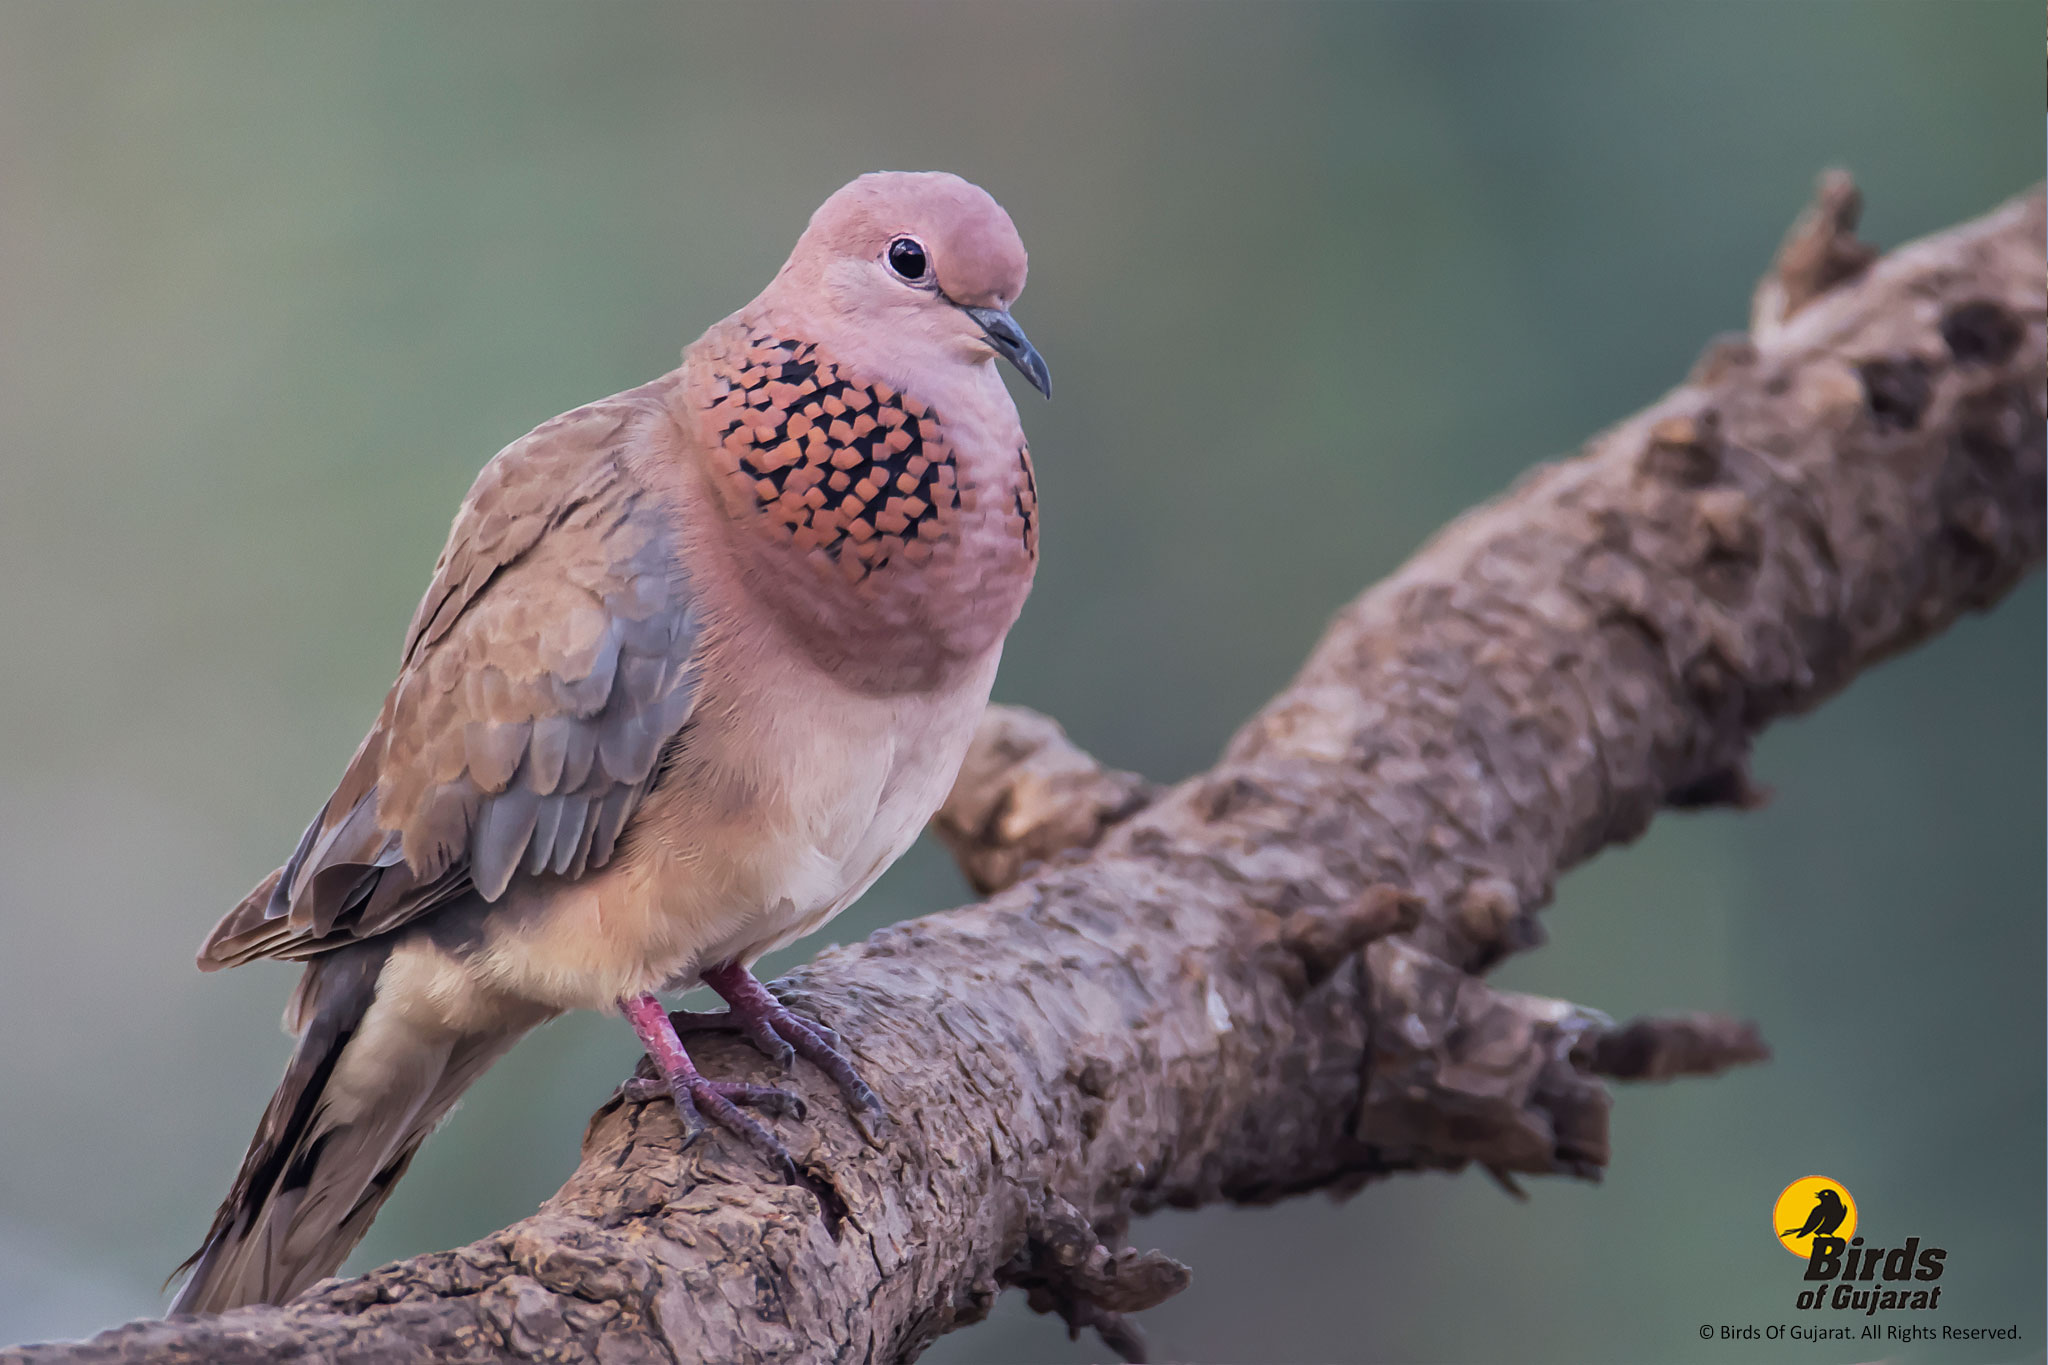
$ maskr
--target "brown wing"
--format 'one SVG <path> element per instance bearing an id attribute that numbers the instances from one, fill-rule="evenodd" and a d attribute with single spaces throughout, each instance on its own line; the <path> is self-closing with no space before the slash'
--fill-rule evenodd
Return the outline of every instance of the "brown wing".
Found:
<path id="1" fill-rule="evenodd" d="M 620 830 L 652 782 L 661 748 L 687 721 L 694 694 L 693 653 L 700 630 L 665 509 L 625 469 L 618 453 L 647 409 L 623 397 L 557 418 L 503 451 L 478 475 L 407 636 L 401 669 L 376 723 L 291 859 L 223 920 L 200 951 L 202 969 L 233 965 L 259 957 L 301 958 L 387 931 L 470 890 L 495 901 L 518 872 L 576 877 L 610 859 Z"/>

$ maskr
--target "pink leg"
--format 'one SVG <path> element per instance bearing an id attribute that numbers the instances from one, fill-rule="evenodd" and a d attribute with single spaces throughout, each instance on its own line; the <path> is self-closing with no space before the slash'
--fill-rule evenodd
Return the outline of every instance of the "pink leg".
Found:
<path id="1" fill-rule="evenodd" d="M 702 1075 L 686 1052 L 666 1011 L 651 993 L 620 1000 L 622 1010 L 644 1046 L 660 1077 L 658 1081 L 629 1080 L 620 1092 L 630 1102 L 643 1103 L 664 1094 L 673 1100 L 686 1146 L 703 1132 L 702 1117 L 708 1117 L 745 1141 L 791 1184 L 798 1180 L 795 1163 L 777 1137 L 736 1106 L 747 1105 L 802 1118 L 803 1102 L 790 1092 L 735 1082 L 712 1081 Z"/>
<path id="2" fill-rule="evenodd" d="M 829 1028 L 794 1013 L 767 990 L 745 966 L 731 961 L 704 972 L 700 979 L 727 1001 L 730 1010 L 721 1014 L 676 1013 L 672 1021 L 682 1029 L 741 1032 L 774 1061 L 785 1067 L 798 1055 L 815 1064 L 835 1082 L 853 1108 L 879 1119 L 883 1114 L 883 1106 L 840 1049 L 838 1037 Z"/>

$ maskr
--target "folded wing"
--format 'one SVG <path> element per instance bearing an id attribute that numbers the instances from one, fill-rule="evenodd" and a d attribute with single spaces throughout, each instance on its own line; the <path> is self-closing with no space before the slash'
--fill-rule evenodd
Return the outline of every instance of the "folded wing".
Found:
<path id="1" fill-rule="evenodd" d="M 610 860 L 626 821 L 654 781 L 662 749 L 686 724 L 693 702 L 698 621 L 665 508 L 628 471 L 621 453 L 639 423 L 661 418 L 625 396 L 555 419 L 499 454 L 483 471 L 466 500 L 407 636 L 402 666 L 375 725 L 291 859 L 223 920 L 201 949 L 200 966 L 211 969 L 262 957 L 301 958 L 385 932 L 470 891 L 496 901 L 516 875 L 578 877 Z"/>

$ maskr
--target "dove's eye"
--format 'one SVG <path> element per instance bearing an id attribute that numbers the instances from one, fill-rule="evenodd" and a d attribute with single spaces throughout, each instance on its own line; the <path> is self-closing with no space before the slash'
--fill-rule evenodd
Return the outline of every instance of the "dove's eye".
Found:
<path id="1" fill-rule="evenodd" d="M 925 279 L 928 267 L 927 256 L 923 245 L 912 237 L 899 237 L 890 242 L 886 255 L 889 266 L 904 281 L 916 282 Z"/>

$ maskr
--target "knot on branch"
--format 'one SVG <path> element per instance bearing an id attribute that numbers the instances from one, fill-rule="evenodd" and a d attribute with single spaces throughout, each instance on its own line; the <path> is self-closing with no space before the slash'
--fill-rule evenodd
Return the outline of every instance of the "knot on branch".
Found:
<path id="1" fill-rule="evenodd" d="M 1770 272 L 1760 281 L 1752 301 L 1751 334 L 1758 339 L 1779 328 L 1820 295 L 1860 276 L 1880 254 L 1877 248 L 1857 239 L 1854 232 L 1860 217 L 1861 196 L 1848 172 L 1832 168 L 1820 177 L 1813 202 L 1795 222 L 1781 246 Z"/>
<path id="2" fill-rule="evenodd" d="M 1574 1051 L 1587 1034 L 1610 1026 L 1605 1016 L 1566 1002 L 1494 990 L 1451 964 L 1399 941 L 1384 941 L 1367 950 L 1374 980 L 1366 1077 L 1353 1128 L 1356 1139 L 1373 1147 L 1390 1166 L 1458 1168 L 1476 1161 L 1497 1172 L 1563 1173 L 1596 1180 L 1609 1155 L 1607 1123 L 1611 1100 L 1604 1086 L 1574 1062 Z"/>
<path id="3" fill-rule="evenodd" d="M 1767 1061 L 1771 1055 L 1754 1022 L 1705 1013 L 1664 1016 L 1645 1016 L 1620 1027 L 1599 1028 L 1581 1036 L 1573 1054 L 1575 1062 L 1591 1073 L 1625 1081 L 1662 1081 L 1678 1077 L 1714 1075 L 1736 1066 Z"/>
<path id="4" fill-rule="evenodd" d="M 1774 794 L 1770 786 L 1756 782 L 1751 774 L 1746 754 L 1674 789 L 1667 796 L 1667 804 L 1676 809 L 1690 810 L 1723 807 L 1743 811 L 1758 810 L 1769 804 Z"/>
<path id="5" fill-rule="evenodd" d="M 1452 919 L 1473 950 L 1471 970 L 1482 970 L 1509 955 L 1542 945 L 1546 935 L 1536 914 L 1536 906 L 1528 903 L 1516 885 L 1501 877 L 1479 877 L 1472 880 L 1448 902 Z"/>
<path id="6" fill-rule="evenodd" d="M 1344 963 L 1374 941 L 1416 928 L 1425 906 L 1420 897 L 1388 883 L 1372 884 L 1356 898 L 1333 908 L 1298 908 L 1282 917 L 1272 942 L 1281 951 L 1286 982 L 1297 996 L 1323 983 Z"/>
<path id="7" fill-rule="evenodd" d="M 1702 407 L 1696 411 L 1674 413 L 1658 420 L 1650 428 L 1638 464 L 1644 475 L 1687 489 L 1702 489 L 1714 484 L 1722 477 L 1726 448 L 1719 414 L 1712 407 Z"/>
<path id="8" fill-rule="evenodd" d="M 1025 1289 L 1029 1306 L 1038 1313 L 1056 1313 L 1066 1322 L 1071 1340 L 1085 1327 L 1094 1329 L 1103 1342 L 1125 1362 L 1142 1362 L 1148 1358 L 1145 1335 L 1126 1315 L 1154 1307 L 1186 1288 L 1192 1276 L 1188 1266 L 1158 1251 L 1109 1250 L 1095 1227 L 1073 1204 L 1050 1192 L 1032 1215 L 1025 1247 L 999 1272 L 1001 1281 Z"/>
<path id="9" fill-rule="evenodd" d="M 1032 865 L 1047 862 L 1065 853 L 1092 848 L 1110 827 L 1149 804 L 1159 789 L 1137 774 L 1111 769 L 1074 745 L 1056 721 L 1024 707 L 988 706 L 951 793 L 932 821 L 932 829 L 950 849 L 976 891 L 987 895 L 1017 882 Z"/>

